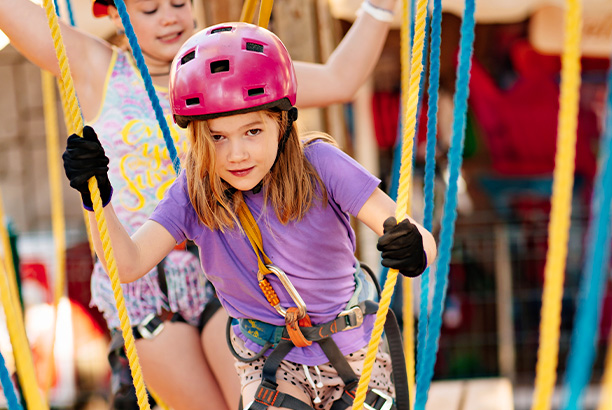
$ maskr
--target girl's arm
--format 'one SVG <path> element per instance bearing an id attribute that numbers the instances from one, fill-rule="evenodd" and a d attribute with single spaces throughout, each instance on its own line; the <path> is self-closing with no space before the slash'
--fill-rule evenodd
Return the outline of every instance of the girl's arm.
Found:
<path id="1" fill-rule="evenodd" d="M 125 284 L 134 281 L 145 275 L 167 255 L 175 247 L 176 242 L 170 233 L 158 223 L 150 220 L 144 223 L 131 238 L 118 219 L 111 204 L 103 208 L 106 222 L 120 281 Z M 108 272 L 108 268 L 94 213 L 89 211 L 89 218 L 94 245 L 96 253 Z"/>
<path id="2" fill-rule="evenodd" d="M 310 63 L 294 61 L 299 90 L 296 105 L 302 108 L 321 106 L 350 101 L 375 67 L 383 48 L 391 23 L 377 20 L 367 13 L 363 11 L 357 18 L 338 46 L 331 55 L 325 64 Z M 368 2 L 375 7 L 388 10 L 394 10 L 397 0 L 363 0 Z"/>
<path id="3" fill-rule="evenodd" d="M 366 202 L 358 213 L 357 218 L 380 236 L 383 235 L 383 226 L 384 222 L 387 218 L 395 216 L 396 204 L 392 199 L 381 190 L 377 188 Z M 437 247 L 433 235 L 413 219 L 407 215 L 404 217 L 417 227 L 422 237 L 423 247 L 427 257 L 427 262 L 428 266 L 433 262 L 437 254 Z"/>
<path id="4" fill-rule="evenodd" d="M 59 77 L 60 71 L 51 34 L 44 9 L 28 0 L 0 0 L 0 28 L 10 40 L 12 45 L 23 55 L 40 68 L 46 70 Z M 87 33 L 60 22 L 61 32 L 80 104 L 86 118 L 92 118 L 96 112 L 102 97 L 102 89 L 108 66 L 112 55 L 112 51 L 109 45 L 101 40 Z"/>
<path id="5" fill-rule="evenodd" d="M 165 257 L 176 244 L 174 239 L 168 231 L 156 222 L 150 221 L 145 222 L 131 238 L 115 214 L 114 209 L 110 203 L 113 191 L 108 175 L 108 168 L 109 160 L 94 130 L 89 126 L 84 126 L 82 138 L 75 134 L 69 136 L 66 143 L 66 149 L 62 155 L 65 173 L 70 182 L 70 186 L 80 192 L 84 207 L 93 212 L 93 205 L 88 182 L 89 178 L 96 177 L 106 221 L 106 226 L 121 282 L 131 282 L 143 276 Z M 89 218 L 96 253 L 107 269 L 103 247 L 94 213 L 90 211 Z"/>

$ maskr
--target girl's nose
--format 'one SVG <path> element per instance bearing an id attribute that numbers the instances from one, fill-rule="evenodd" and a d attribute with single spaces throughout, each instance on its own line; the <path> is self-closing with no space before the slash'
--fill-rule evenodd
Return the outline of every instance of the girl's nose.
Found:
<path id="1" fill-rule="evenodd" d="M 248 152 L 246 148 L 244 143 L 240 140 L 236 141 L 232 141 L 230 147 L 229 155 L 228 160 L 231 162 L 240 162 L 248 158 Z"/>
<path id="2" fill-rule="evenodd" d="M 176 23 L 178 20 L 178 16 L 176 11 L 172 6 L 170 3 L 165 10 L 165 12 L 162 18 L 161 24 L 165 26 L 171 25 Z"/>

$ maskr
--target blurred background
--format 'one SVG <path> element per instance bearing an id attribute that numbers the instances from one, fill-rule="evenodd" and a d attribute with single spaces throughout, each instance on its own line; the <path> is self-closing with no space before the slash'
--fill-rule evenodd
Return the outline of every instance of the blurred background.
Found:
<path id="1" fill-rule="evenodd" d="M 563 1 L 487 0 L 477 2 L 477 24 L 459 205 L 441 338 L 434 380 L 504 377 L 512 381 L 515 409 L 529 409 L 535 375 L 543 281 L 556 142 L 563 28 Z M 0 31 L 0 188 L 19 279 L 29 339 L 37 370 L 41 375 L 54 357 L 54 375 L 50 402 L 56 408 L 104 408 L 110 373 L 106 359 L 108 332 L 100 314 L 89 306 L 92 261 L 79 197 L 63 179 L 66 223 L 66 298 L 60 303 L 54 352 L 51 356 L 55 256 L 51 222 L 51 208 L 40 71 L 8 45 Z M 612 6 L 609 1 L 584 1 L 583 49 L 575 181 L 561 325 L 559 375 L 564 373 L 583 260 L 591 194 L 605 106 L 606 78 L 612 46 Z M 393 157 L 398 131 L 401 77 L 399 14 L 372 77 L 357 94 L 354 103 L 300 111 L 300 128 L 326 131 L 337 139 L 341 147 L 383 180 L 383 189 L 390 189 Z M 295 60 L 324 62 L 350 26 L 362 0 L 276 0 L 269 28 L 279 35 Z M 443 1 L 440 94 L 436 180 L 436 236 L 445 192 L 446 158 L 451 129 L 456 60 L 463 1 Z M 612 322 L 612 286 L 608 280 L 597 346 L 598 353 L 585 407 L 594 409 Z M 242 0 L 194 0 L 199 27 L 239 19 Z M 413 216 L 420 221 L 423 211 L 421 188 L 425 157 L 426 103 L 422 104 L 415 148 Z M 92 18 L 89 0 L 73 3 L 76 25 L 118 44 L 121 40 L 109 20 Z M 358 225 L 360 258 L 380 270 L 374 239 Z M 14 368 L 11 345 L 0 308 L 0 350 L 11 372 Z M 66 135 L 58 98 L 60 136 Z M 393 306 L 400 311 L 402 300 L 398 293 Z"/>

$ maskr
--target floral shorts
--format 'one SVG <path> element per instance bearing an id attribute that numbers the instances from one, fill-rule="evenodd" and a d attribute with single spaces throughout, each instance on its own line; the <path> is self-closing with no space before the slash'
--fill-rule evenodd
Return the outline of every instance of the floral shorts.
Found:
<path id="1" fill-rule="evenodd" d="M 152 269 L 148 274 L 134 282 L 122 285 L 128 316 L 132 325 L 139 324 L 150 313 L 160 314 L 163 309 L 173 312 L 179 312 L 189 324 L 197 326 L 200 315 L 206 305 L 214 295 L 214 289 L 206 279 L 197 256 L 187 251 L 174 250 L 166 258 L 164 264 L 168 293 L 167 297 L 159 287 L 157 268 Z M 109 329 L 120 329 L 120 323 L 110 279 L 100 262 L 96 262 L 91 280 L 91 288 L 92 296 L 90 305 L 98 308 L 103 314 Z"/>
<path id="2" fill-rule="evenodd" d="M 277 380 L 284 380 L 301 387 L 310 396 L 312 401 L 311 405 L 317 410 L 329 410 L 335 401 L 342 397 L 344 385 L 336 370 L 328 363 L 317 366 L 307 366 L 283 360 L 277 372 Z M 372 371 L 369 387 L 374 388 L 390 396 L 394 397 L 394 388 L 391 377 L 392 370 L 390 356 L 383 351 L 381 342 Z M 236 360 L 235 365 L 241 381 L 242 391 L 247 386 L 253 383 L 260 383 L 263 365 L 266 358 L 261 358 L 253 362 L 248 363 Z M 360 377 L 367 350 L 367 346 L 355 352 L 345 356 L 349 364 Z M 253 356 L 257 353 L 245 347 L 244 341 L 231 332 L 231 342 L 236 352 L 243 357 Z"/>

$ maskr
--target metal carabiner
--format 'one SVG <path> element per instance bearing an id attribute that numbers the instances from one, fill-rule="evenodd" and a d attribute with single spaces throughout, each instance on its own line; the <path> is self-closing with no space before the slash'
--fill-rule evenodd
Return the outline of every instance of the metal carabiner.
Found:
<path id="1" fill-rule="evenodd" d="M 288 278 L 284 271 L 272 264 L 269 264 L 265 266 L 279 279 L 281 283 L 287 291 L 295 304 L 298 310 L 298 315 L 300 319 L 306 316 L 307 312 L 306 305 L 305 303 L 293 285 Z M 278 313 L 285 318 L 287 312 L 286 309 L 281 306 L 280 302 L 273 306 Z M 264 274 L 260 271 L 258 271 L 258 281 L 266 280 Z"/>

